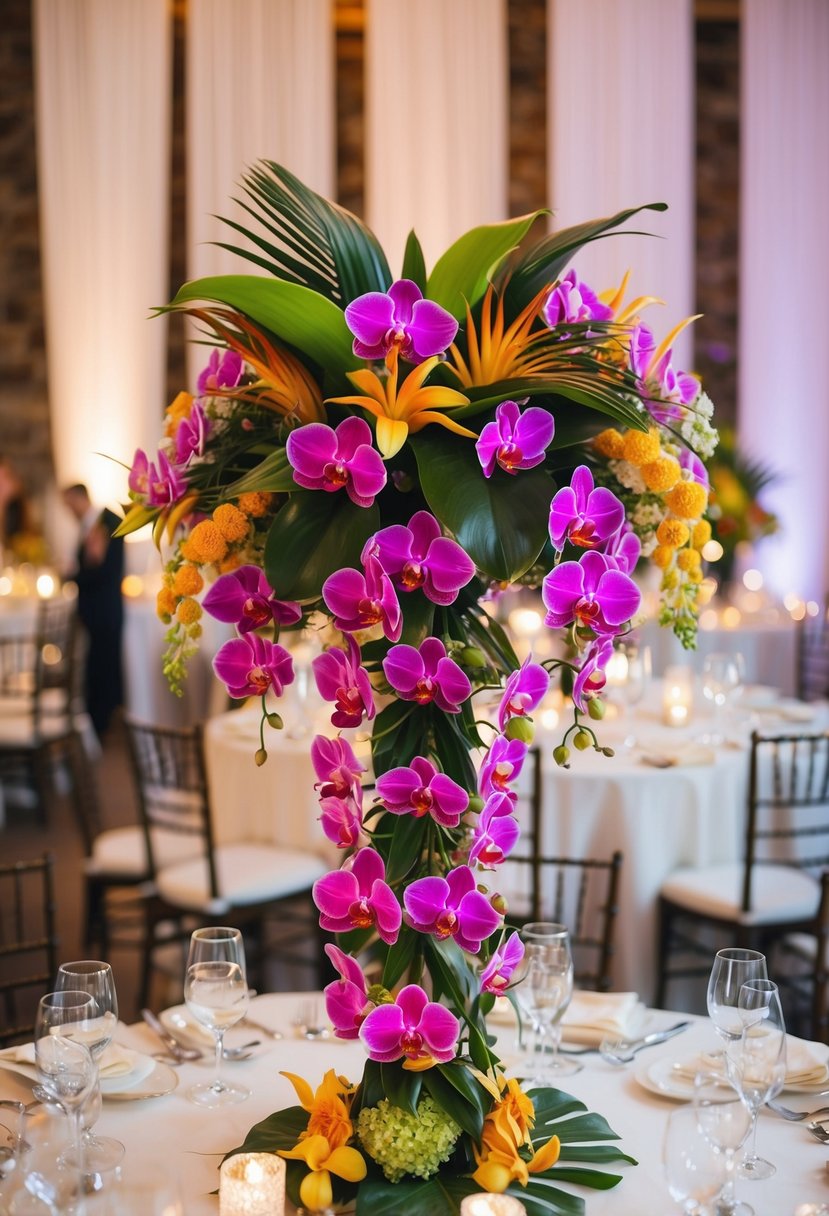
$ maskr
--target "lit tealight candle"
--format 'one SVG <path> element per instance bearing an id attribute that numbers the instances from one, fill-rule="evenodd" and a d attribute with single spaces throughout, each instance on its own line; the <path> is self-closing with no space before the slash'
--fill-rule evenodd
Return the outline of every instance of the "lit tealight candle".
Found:
<path id="1" fill-rule="evenodd" d="M 220 1170 L 219 1205 L 220 1216 L 285 1216 L 285 1188 L 286 1166 L 283 1159 L 273 1154 L 265 1153 L 240 1153 L 223 1161 Z"/>
<path id="2" fill-rule="evenodd" d="M 680 667 L 670 667 L 665 671 L 663 694 L 663 721 L 669 726 L 684 726 L 689 720 L 693 697 L 692 672 L 690 668 Z"/>
<path id="3" fill-rule="evenodd" d="M 460 1210 L 461 1216 L 526 1216 L 526 1207 L 517 1199 L 503 1194 L 477 1193 L 466 1197 L 462 1200 Z"/>
<path id="4" fill-rule="evenodd" d="M 628 655 L 620 651 L 614 651 L 606 664 L 605 671 L 607 685 L 611 687 L 621 687 L 625 685 L 628 677 L 629 664 Z"/>

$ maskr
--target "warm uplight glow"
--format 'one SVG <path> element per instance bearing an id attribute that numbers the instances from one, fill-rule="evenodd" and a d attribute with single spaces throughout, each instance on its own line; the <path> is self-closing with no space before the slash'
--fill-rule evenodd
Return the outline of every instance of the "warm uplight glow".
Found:
<path id="1" fill-rule="evenodd" d="M 705 543 L 701 550 L 701 555 L 704 560 L 710 562 L 717 562 L 722 556 L 724 551 L 722 545 L 718 541 L 711 539 Z"/>
<path id="2" fill-rule="evenodd" d="M 815 601 L 811 600 L 806 603 L 806 613 L 811 617 L 817 617 L 820 611 L 819 604 Z"/>
<path id="3" fill-rule="evenodd" d="M 629 664 L 628 657 L 625 653 L 615 651 L 611 656 L 607 663 L 605 670 L 608 687 L 622 687 L 627 681 Z"/>
<path id="4" fill-rule="evenodd" d="M 719 615 L 716 609 L 710 608 L 702 612 L 699 619 L 699 626 L 702 631 L 710 631 L 716 629 L 719 623 Z"/>
<path id="5" fill-rule="evenodd" d="M 795 605 L 790 611 L 790 615 L 794 621 L 800 621 L 804 619 L 806 615 L 806 604 L 802 601 L 798 600 Z"/>
<path id="6" fill-rule="evenodd" d="M 792 612 L 800 602 L 799 598 L 795 592 L 789 592 L 784 596 L 783 603 L 787 611 Z"/>
<path id="7" fill-rule="evenodd" d="M 689 667 L 668 667 L 665 672 L 663 688 L 663 721 L 667 726 L 685 726 L 689 720 L 693 699 L 693 670 Z"/>
<path id="8" fill-rule="evenodd" d="M 559 725 L 560 716 L 557 710 L 553 708 L 546 708 L 541 711 L 540 720 L 542 728 L 547 731 L 552 731 Z"/>
<path id="9" fill-rule="evenodd" d="M 763 575 L 759 570 L 751 568 L 745 571 L 742 581 L 746 589 L 750 591 L 759 591 L 763 586 Z"/>
<path id="10" fill-rule="evenodd" d="M 12 580 L 9 576 L 4 574 L 5 575 L 0 576 L 0 596 L 10 595 L 13 588 L 13 584 Z"/>
<path id="11" fill-rule="evenodd" d="M 520 608 L 509 612 L 509 625 L 511 630 L 518 638 L 533 638 L 541 631 L 543 623 L 542 614 L 536 610 Z"/>
<path id="12" fill-rule="evenodd" d="M 709 577 L 702 580 L 699 586 L 698 595 L 698 603 L 701 608 L 708 604 L 716 593 L 718 586 L 717 580 L 712 577 Z"/>
<path id="13" fill-rule="evenodd" d="M 43 573 L 36 578 L 36 590 L 39 597 L 44 599 L 52 597 L 56 589 L 56 580 L 51 574 Z"/>
<path id="14" fill-rule="evenodd" d="M 122 594 L 129 598 L 137 598 L 142 595 L 144 588 L 143 580 L 140 576 L 133 574 L 129 574 L 124 577 L 121 584 Z"/>
<path id="15" fill-rule="evenodd" d="M 732 605 L 728 605 L 723 610 L 721 616 L 721 622 L 724 627 L 728 629 L 733 629 L 739 626 L 742 616 L 739 609 Z"/>

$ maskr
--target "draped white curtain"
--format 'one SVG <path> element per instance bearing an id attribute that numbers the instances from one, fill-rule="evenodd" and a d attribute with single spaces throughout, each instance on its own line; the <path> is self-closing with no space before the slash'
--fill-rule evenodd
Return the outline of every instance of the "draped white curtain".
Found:
<path id="1" fill-rule="evenodd" d="M 759 547 L 758 557 L 774 589 L 822 600 L 829 588 L 829 384 L 825 372 L 827 279 L 829 275 L 829 233 L 827 229 L 827 199 L 829 195 L 829 5 L 823 0 L 752 0 L 742 8 L 742 127 L 739 432 L 744 449 L 780 472 L 781 482 L 764 494 L 763 501 L 781 516 L 782 531 Z"/>
<path id="2" fill-rule="evenodd" d="M 414 227 L 423 247 L 428 270 L 448 245 L 471 227 L 504 219 L 507 212 L 507 25 L 505 0 L 367 0 L 365 79 L 366 99 L 366 215 L 386 251 L 393 274 L 398 277 L 408 232 Z"/>
<path id="3" fill-rule="evenodd" d="M 165 321 L 147 319 L 150 306 L 166 302 L 167 288 L 171 72 L 171 27 L 168 0 L 34 0 L 34 19 L 41 244 L 53 453 L 58 482 L 85 481 L 97 503 L 125 498 L 127 480 L 123 468 L 95 453 L 130 462 L 134 447 L 152 445 L 157 438 L 164 394 L 166 331 Z"/>
<path id="4" fill-rule="evenodd" d="M 694 151 L 693 16 L 691 0 L 548 0 L 548 194 L 555 230 L 656 200 L 670 204 L 668 213 L 644 212 L 627 226 L 662 237 L 612 236 L 593 243 L 579 254 L 574 264 L 580 275 L 597 291 L 616 285 L 630 267 L 632 293 L 658 296 L 666 302 L 664 310 L 653 306 L 645 318 L 659 339 L 679 320 L 693 312 L 693 159 Z M 678 367 L 691 371 L 691 339 L 684 335 L 675 346 Z"/>
<path id="5" fill-rule="evenodd" d="M 244 172 L 260 158 L 283 164 L 312 188 L 330 197 L 335 183 L 334 35 L 330 0 L 199 0 L 188 7 L 187 56 L 187 128 L 188 278 L 230 273 L 258 273 L 255 265 L 209 242 L 221 241 L 250 248 L 246 241 L 215 216 L 219 215 L 255 228 L 255 223 L 233 199 L 244 197 L 239 183 Z M 191 381 L 205 361 L 204 347 L 189 347 Z"/>

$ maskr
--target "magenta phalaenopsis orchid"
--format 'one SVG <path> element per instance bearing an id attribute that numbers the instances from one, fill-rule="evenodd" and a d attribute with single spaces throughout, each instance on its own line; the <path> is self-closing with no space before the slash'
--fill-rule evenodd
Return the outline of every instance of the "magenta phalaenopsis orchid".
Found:
<path id="1" fill-rule="evenodd" d="M 472 869 L 465 865 L 451 870 L 445 877 L 431 876 L 416 880 L 409 885 L 404 894 L 404 905 L 413 928 L 443 940 L 452 936 L 461 948 L 472 953 L 478 953 L 482 941 L 490 936 L 500 925 L 501 919 L 487 898 L 478 889 Z"/>
<path id="2" fill-rule="evenodd" d="M 515 932 L 495 950 L 480 976 L 481 991 L 501 995 L 508 986 L 515 969 L 524 957 L 525 948 L 517 932 Z"/>
<path id="3" fill-rule="evenodd" d="M 630 367 L 637 379 L 637 387 L 651 416 L 661 424 L 666 424 L 683 416 L 685 407 L 695 400 L 700 390 L 699 380 L 691 374 L 677 371 L 672 366 L 672 349 L 668 349 L 654 364 L 657 349 L 654 338 L 648 327 L 640 324 L 633 331 L 630 338 L 629 355 Z"/>
<path id="4" fill-rule="evenodd" d="M 422 293 L 415 283 L 404 278 L 392 284 L 387 293 L 369 292 L 355 299 L 345 309 L 345 321 L 354 335 L 353 352 L 360 358 L 370 360 L 384 359 L 396 345 L 402 358 L 417 364 L 430 357 L 442 354 L 454 340 L 459 322 L 438 304 L 423 298 Z"/>
<path id="5" fill-rule="evenodd" d="M 372 689 L 367 673 L 359 662 L 359 650 L 354 646 L 356 654 L 348 655 L 340 647 L 334 647 L 312 660 L 312 668 L 318 690 L 323 700 L 334 703 L 335 708 L 331 718 L 332 724 L 339 728 L 355 727 L 360 725 L 364 716 L 370 720 L 375 716 L 375 706 Z"/>
<path id="6" fill-rule="evenodd" d="M 342 1039 L 352 1040 L 358 1038 L 360 1027 L 370 1009 L 374 1007 L 367 997 L 367 987 L 362 969 L 357 962 L 335 945 L 327 944 L 323 949 L 341 978 L 325 986 L 324 992 L 327 1015 L 334 1028 L 335 1036 Z"/>
<path id="7" fill-rule="evenodd" d="M 235 624 L 241 635 L 258 629 L 275 620 L 279 625 L 289 625 L 298 622 L 303 615 L 299 603 L 279 600 L 259 567 L 252 565 L 245 565 L 219 578 L 208 591 L 203 601 L 204 610 L 216 619 L 223 622 Z"/>
<path id="8" fill-rule="evenodd" d="M 376 779 L 376 790 L 387 810 L 396 815 L 408 814 L 417 817 L 428 815 L 443 826 L 453 828 L 458 826 L 461 817 L 468 807 L 469 798 L 465 790 L 445 774 L 441 773 L 429 760 L 423 757 L 415 757 L 409 766 L 393 768 Z"/>
<path id="9" fill-rule="evenodd" d="M 530 661 L 529 656 L 519 669 L 511 673 L 506 682 L 504 691 L 499 705 L 498 716 L 499 731 L 503 732 L 509 720 L 514 717 L 524 717 L 537 708 L 548 691 L 550 680 L 548 672 L 541 666 Z"/>
<path id="10" fill-rule="evenodd" d="M 320 804 L 321 811 L 320 824 L 326 837 L 340 848 L 352 848 L 358 843 L 362 828 L 362 817 L 359 805 L 350 797 L 327 796 L 321 799 Z"/>
<path id="11" fill-rule="evenodd" d="M 555 428 L 554 419 L 549 412 L 538 407 L 530 407 L 522 411 L 518 403 L 508 399 L 497 406 L 495 419 L 484 426 L 475 446 L 485 477 L 490 479 L 496 464 L 509 474 L 537 466 L 543 461 L 546 449 L 552 440 Z"/>
<path id="12" fill-rule="evenodd" d="M 505 793 L 513 802 L 518 796 L 509 789 L 509 783 L 519 776 L 529 749 L 526 743 L 517 739 L 509 739 L 499 734 L 493 741 L 480 769 L 478 779 L 478 791 L 485 800 L 492 793 Z"/>
<path id="13" fill-rule="evenodd" d="M 151 462 L 143 450 L 137 448 L 127 483 L 131 492 L 148 506 L 161 508 L 170 506 L 177 502 L 186 492 L 187 484 L 179 467 L 171 462 L 163 451 L 158 451 L 155 462 Z"/>
<path id="14" fill-rule="evenodd" d="M 547 298 L 542 311 L 543 319 L 550 328 L 555 328 L 568 323 L 585 323 L 594 320 L 604 322 L 611 320 L 613 316 L 613 310 L 603 303 L 589 286 L 578 278 L 575 270 L 571 269 L 554 287 Z"/>
<path id="15" fill-rule="evenodd" d="M 520 836 L 520 828 L 518 822 L 512 815 L 513 803 L 507 794 L 496 792 L 489 797 L 482 810 L 474 830 L 472 846 L 469 853 L 469 864 L 490 868 L 501 865 L 515 846 Z"/>
<path id="16" fill-rule="evenodd" d="M 385 866 L 381 855 L 371 848 L 363 848 L 347 861 L 342 869 L 329 873 L 315 883 L 313 889 L 313 899 L 320 912 L 320 927 L 329 932 L 342 933 L 355 929 L 374 928 L 385 943 L 392 944 L 396 942 L 402 919 L 401 908 L 392 890 L 385 881 Z"/>
<path id="17" fill-rule="evenodd" d="M 408 526 L 392 525 L 379 531 L 367 542 L 362 555 L 364 564 L 370 556 L 376 558 L 385 572 L 400 590 L 408 592 L 421 588 L 428 599 L 441 605 L 450 605 L 457 597 L 458 591 L 469 582 L 475 572 L 474 564 L 461 546 L 449 538 L 442 536 L 439 522 L 428 511 L 418 511 L 410 520 Z"/>
<path id="18" fill-rule="evenodd" d="M 612 567 L 601 553 L 590 551 L 583 555 L 579 562 L 565 562 L 554 568 L 543 580 L 542 595 L 547 611 L 546 624 L 553 628 L 564 628 L 572 624 L 591 629 L 598 634 L 613 634 L 637 612 L 640 601 L 640 592 L 631 577 Z"/>
<path id="19" fill-rule="evenodd" d="M 459 666 L 447 656 L 445 647 L 439 638 L 427 637 L 418 649 L 406 644 L 392 647 L 383 661 L 383 670 L 390 684 L 402 699 L 414 701 L 421 705 L 427 705 L 433 701 L 438 708 L 448 713 L 459 713 L 461 704 L 471 695 L 471 683 Z"/>
<path id="20" fill-rule="evenodd" d="M 175 438 L 176 462 L 184 467 L 193 456 L 201 456 L 204 452 L 205 445 L 211 426 L 200 403 L 196 401 L 192 405 L 189 416 L 181 420 L 176 430 Z"/>
<path id="21" fill-rule="evenodd" d="M 293 430 L 287 438 L 286 453 L 293 470 L 293 477 L 297 484 L 307 489 L 335 492 L 345 488 L 350 499 L 359 507 L 369 507 L 386 484 L 387 474 L 381 454 L 372 446 L 372 431 L 364 419 L 355 416 L 347 418 L 334 429 L 322 423 L 311 423 Z"/>
<path id="22" fill-rule="evenodd" d="M 679 462 L 682 469 L 690 473 L 693 480 L 702 486 L 707 490 L 709 489 L 709 478 L 707 470 L 701 459 L 691 450 L 687 448 L 683 448 L 679 457 Z"/>
<path id="23" fill-rule="evenodd" d="M 588 467 L 581 465 L 573 473 L 570 486 L 561 487 L 551 502 L 549 524 L 550 538 L 555 549 L 560 552 L 568 541 L 572 545 L 590 550 L 599 548 L 621 529 L 625 519 L 624 506 L 616 496 L 606 487 L 594 487 L 594 479 Z"/>
<path id="24" fill-rule="evenodd" d="M 231 697 L 241 699 L 251 696 L 263 696 L 270 690 L 278 697 L 282 695 L 285 686 L 294 681 L 293 661 L 289 651 L 254 632 L 226 642 L 217 653 L 213 661 L 213 667 L 216 674 L 225 684 Z"/>
<path id="25" fill-rule="evenodd" d="M 362 795 L 361 774 L 366 771 L 364 765 L 360 764 L 349 742 L 342 737 L 332 738 L 322 735 L 315 735 L 311 745 L 311 759 L 318 781 L 316 788 L 321 798 L 336 797 L 343 798 L 352 797 L 359 805 Z"/>
<path id="26" fill-rule="evenodd" d="M 641 541 L 627 522 L 620 531 L 608 542 L 603 554 L 608 564 L 626 574 L 632 574 L 641 555 Z"/>
<path id="27" fill-rule="evenodd" d="M 359 1036 L 370 1058 L 383 1063 L 389 1063 L 404 1057 L 408 1060 L 426 1062 L 431 1059 L 435 1063 L 446 1063 L 454 1058 L 460 1031 L 460 1022 L 446 1007 L 436 1002 L 430 1002 L 426 993 L 419 985 L 408 985 L 399 992 L 394 1003 L 379 1005 L 369 1013 L 360 1027 Z"/>
<path id="28" fill-rule="evenodd" d="M 584 652 L 579 670 L 575 677 L 572 696 L 575 704 L 583 713 L 586 708 L 586 703 L 589 698 L 600 693 L 606 685 L 605 668 L 613 652 L 613 641 L 611 637 L 599 637 L 590 643 Z"/>
<path id="29" fill-rule="evenodd" d="M 365 574 L 352 568 L 344 568 L 331 575 L 323 584 L 322 593 L 327 607 L 334 617 L 334 625 L 342 631 L 349 634 L 381 625 L 385 636 L 392 641 L 398 641 L 402 630 L 402 618 L 399 603 L 391 581 L 376 558 L 369 556 L 365 564 Z"/>
<path id="30" fill-rule="evenodd" d="M 243 359 L 236 351 L 214 349 L 211 353 L 207 364 L 198 377 L 197 384 L 197 394 L 201 397 L 209 396 L 224 388 L 232 388 L 238 384 L 241 378 L 243 370 Z"/>

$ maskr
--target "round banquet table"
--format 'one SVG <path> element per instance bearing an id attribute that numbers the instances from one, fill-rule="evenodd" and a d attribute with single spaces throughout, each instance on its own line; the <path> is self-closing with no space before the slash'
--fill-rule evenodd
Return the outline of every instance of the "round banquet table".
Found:
<path id="1" fill-rule="evenodd" d="M 217 1216 L 218 1165 L 224 1153 L 240 1144 L 251 1126 L 279 1108 L 296 1104 L 295 1092 L 279 1070 L 296 1072 L 316 1088 L 328 1067 L 356 1081 L 361 1074 L 364 1058 L 361 1044 L 330 1039 L 311 1042 L 290 1037 L 290 1022 L 306 994 L 263 995 L 252 1002 L 251 1016 L 286 1033 L 285 1040 L 264 1045 L 247 1061 L 224 1065 L 225 1071 L 253 1091 L 250 1100 L 215 1112 L 195 1107 L 184 1095 L 189 1085 L 210 1075 L 212 1060 L 178 1067 L 178 1087 L 165 1097 L 133 1102 L 105 1100 L 96 1131 L 118 1138 L 126 1147 L 125 1174 L 164 1174 L 178 1181 L 186 1216 Z M 614 1164 L 605 1168 L 624 1177 L 612 1191 L 586 1191 L 568 1184 L 566 1188 L 585 1196 L 587 1216 L 663 1216 L 678 1210 L 670 1201 L 662 1175 L 661 1156 L 666 1120 L 676 1103 L 645 1090 L 634 1078 L 638 1066 L 617 1068 L 589 1054 L 582 1072 L 565 1079 L 563 1087 L 605 1118 L 621 1137 L 620 1146 L 639 1161 L 638 1167 Z M 751 1202 L 758 1216 L 792 1216 L 797 1204 L 827 1202 L 826 1151 L 799 1123 L 788 1123 L 764 1110 L 758 1122 L 758 1151 L 776 1162 L 777 1174 L 769 1180 L 755 1183 L 737 1182 L 737 1195 Z M 649 1050 L 637 1059 L 655 1062 L 662 1058 L 683 1059 L 714 1046 L 714 1034 L 705 1019 L 693 1019 L 692 1027 L 682 1035 Z M 148 1054 L 159 1049 L 158 1039 L 143 1025 L 121 1028 L 118 1041 Z M 9 1070 L 0 1069 L 0 1097 L 30 1101 L 30 1084 Z M 814 1095 L 783 1094 L 786 1103 L 803 1110 L 819 1104 Z M 513 1030 L 506 1030 L 503 1049 L 505 1064 L 515 1063 Z M 659 1029 L 678 1020 L 674 1013 L 652 1013 L 652 1025 Z"/>
<path id="2" fill-rule="evenodd" d="M 698 631 L 696 650 L 685 651 L 671 630 L 660 626 L 651 620 L 640 630 L 640 641 L 651 648 L 654 675 L 661 675 L 671 665 L 691 665 L 700 674 L 706 657 L 713 653 L 740 653 L 744 658 L 745 679 L 748 683 L 772 686 L 787 696 L 795 695 L 796 686 L 797 625 L 788 613 L 781 610 L 776 620 L 763 615 L 742 614 L 738 624 L 730 628 L 719 621 L 708 628 L 704 627 L 705 615 Z"/>

